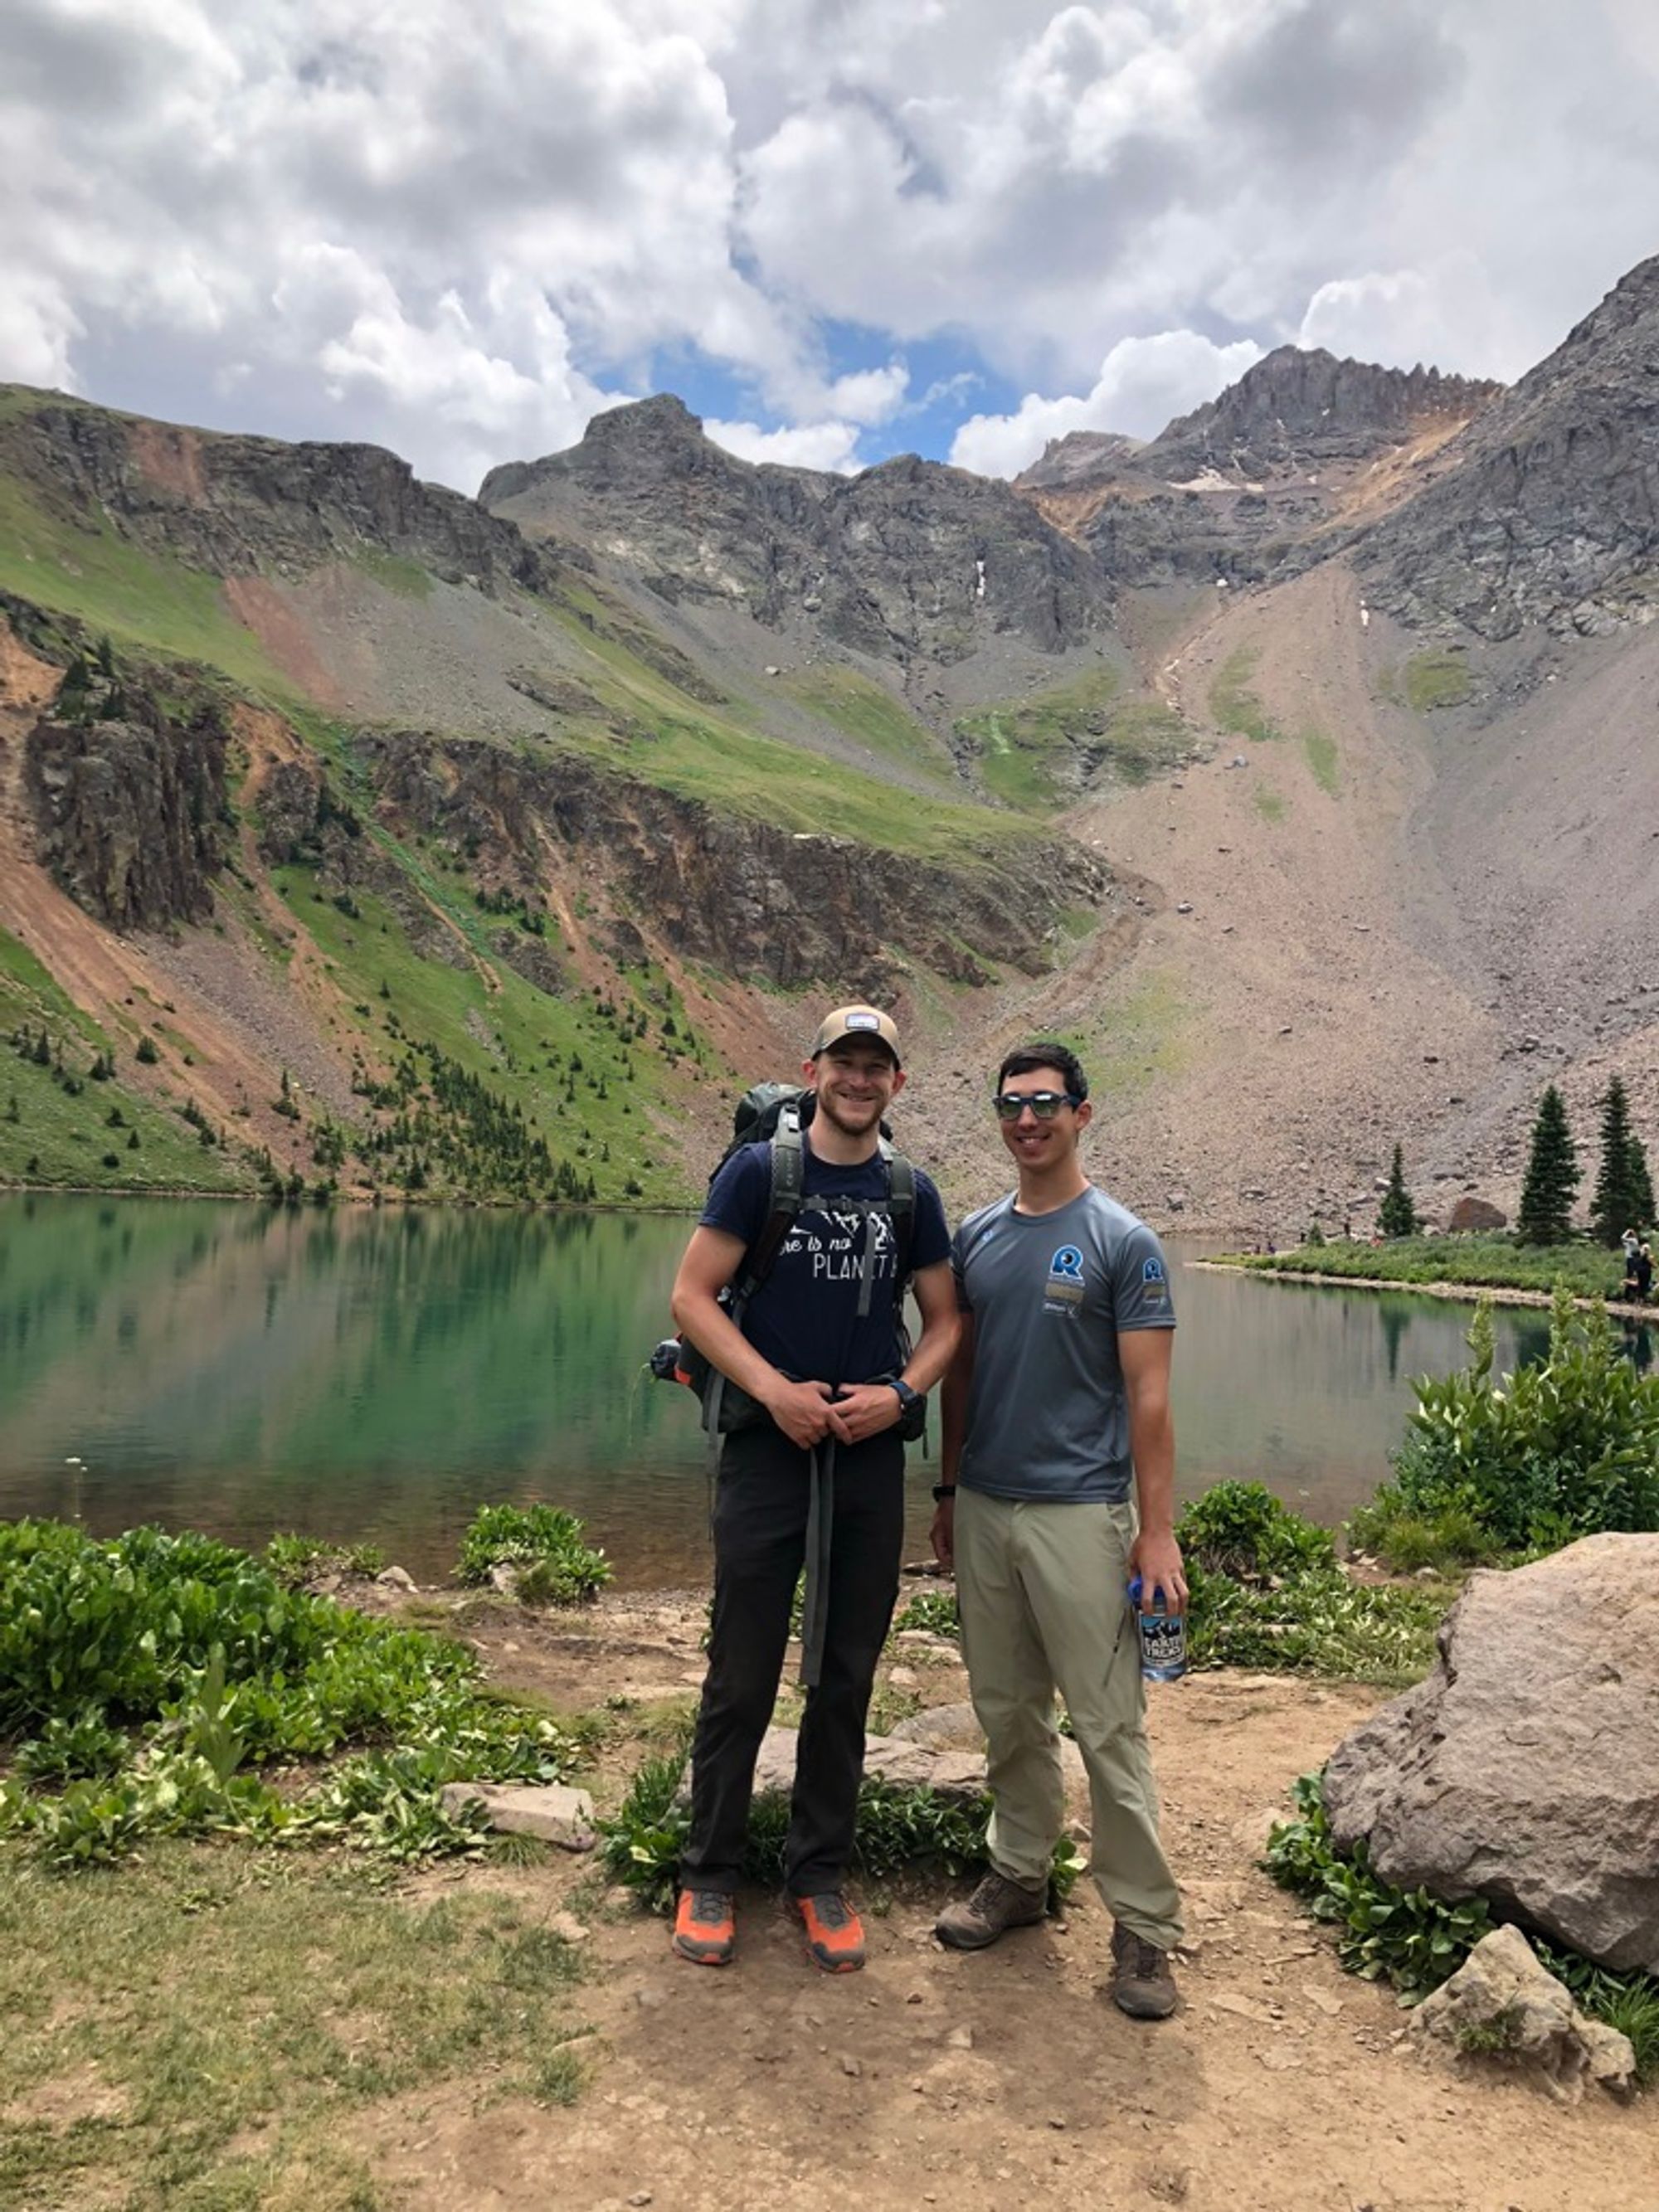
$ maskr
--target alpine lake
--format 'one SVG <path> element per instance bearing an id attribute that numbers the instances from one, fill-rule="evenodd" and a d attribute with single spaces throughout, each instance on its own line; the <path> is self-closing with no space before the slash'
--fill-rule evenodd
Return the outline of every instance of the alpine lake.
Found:
<path id="1" fill-rule="evenodd" d="M 418 1209 L 280 1210 L 243 1202 L 106 1199 L 27 1193 L 0 1197 L 0 1515 L 76 1518 L 100 1537 L 142 1522 L 195 1528 L 256 1549 L 276 1530 L 377 1547 L 424 1584 L 449 1577 L 462 1533 L 479 1504 L 547 1502 L 580 1515 L 625 1589 L 698 1587 L 708 1577 L 707 1452 L 690 1393 L 651 1378 L 645 1359 L 668 1325 L 668 1290 L 690 1224 L 685 1217 Z M 1472 1308 L 1416 1294 L 1274 1283 L 1184 1266 L 1202 1249 L 1176 1238 L 1168 1244 L 1178 1322 L 1175 1397 L 1181 1494 L 1193 1496 L 1222 1478 L 1260 1479 L 1304 1514 L 1334 1525 L 1385 1480 L 1413 1404 L 1411 1377 L 1461 1364 Z M 927 1446 L 910 1452 L 908 1559 L 924 1557 L 938 1462 L 937 1413 Z M 1534 1309 L 1497 1310 L 1498 1364 L 1511 1368 L 1545 1349 L 1547 1316 Z"/>

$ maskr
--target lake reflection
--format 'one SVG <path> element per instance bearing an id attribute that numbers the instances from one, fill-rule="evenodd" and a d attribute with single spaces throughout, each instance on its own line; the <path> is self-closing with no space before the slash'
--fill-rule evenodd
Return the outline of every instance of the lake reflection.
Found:
<path id="1" fill-rule="evenodd" d="M 276 1528 L 377 1543 L 423 1581 L 443 1576 L 478 1502 L 544 1498 L 581 1514 L 631 1587 L 702 1581 L 707 1563 L 704 1451 L 690 1394 L 650 1381 L 641 1363 L 666 1324 L 668 1288 L 690 1225 L 682 1218 L 510 1214 L 437 1209 L 285 1212 L 234 1203 L 31 1197 L 0 1199 L 0 1513 L 79 1515 L 100 1534 L 147 1519 L 257 1545 Z M 1459 1363 L 1470 1310 L 1412 1295 L 1323 1290 L 1177 1268 L 1176 1411 L 1183 1495 L 1224 1476 L 1257 1477 L 1316 1518 L 1337 1521 L 1382 1480 L 1410 1405 L 1409 1377 Z M 1537 1357 L 1547 1340 L 1542 1315 L 1498 1311 L 1499 1363 Z M 933 1468 L 913 1452 L 910 1552 L 924 1550 Z M 1633 1331 L 1632 1352 L 1650 1362 L 1649 1332 Z"/>

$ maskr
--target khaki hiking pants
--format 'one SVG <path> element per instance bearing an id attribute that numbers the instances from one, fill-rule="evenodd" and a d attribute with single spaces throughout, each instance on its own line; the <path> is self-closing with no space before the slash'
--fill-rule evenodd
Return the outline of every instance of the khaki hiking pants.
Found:
<path id="1" fill-rule="evenodd" d="M 988 1778 L 994 1802 L 988 1845 L 994 1868 L 1025 1884 L 1046 1880 L 1064 1820 L 1064 1789 L 1054 1710 L 1055 1686 L 1063 1698 L 1090 1783 L 1091 1806 L 1091 1875 L 1108 1910 L 1135 1936 L 1169 1950 L 1182 1936 L 1180 1897 L 1158 1838 L 1157 1798 L 1145 1728 L 1145 1692 L 1127 1589 L 1136 1519 L 1133 1504 L 1010 1502 L 963 1488 L 955 1501 L 955 1561 L 964 1651 L 975 1713 L 988 1741 Z"/>

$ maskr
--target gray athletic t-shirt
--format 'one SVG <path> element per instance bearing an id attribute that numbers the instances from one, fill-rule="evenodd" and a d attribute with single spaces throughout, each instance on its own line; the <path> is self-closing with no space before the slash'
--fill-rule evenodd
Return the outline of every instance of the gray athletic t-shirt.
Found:
<path id="1" fill-rule="evenodd" d="M 1060 1209 L 1033 1217 L 1016 1212 L 1012 1194 L 968 1217 L 957 1233 L 951 1253 L 960 1306 L 975 1318 L 975 1353 L 968 1434 L 958 1476 L 964 1486 L 1009 1499 L 1122 1502 L 1130 1494 L 1133 1474 L 1127 1408 L 1117 1348 L 1118 1333 L 1176 1326 L 1165 1258 L 1155 1233 L 1105 1193 L 1091 1186 Z"/>

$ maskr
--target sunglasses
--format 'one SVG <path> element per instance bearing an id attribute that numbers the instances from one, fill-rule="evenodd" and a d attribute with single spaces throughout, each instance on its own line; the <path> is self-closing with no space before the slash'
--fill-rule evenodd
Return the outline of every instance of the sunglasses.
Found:
<path id="1" fill-rule="evenodd" d="M 1039 1121 L 1048 1121 L 1055 1117 L 1062 1107 L 1076 1107 L 1083 1102 L 1071 1092 L 1039 1091 L 1030 1094 L 999 1093 L 994 1095 L 992 1103 L 998 1120 L 1014 1123 L 1028 1108 Z"/>

